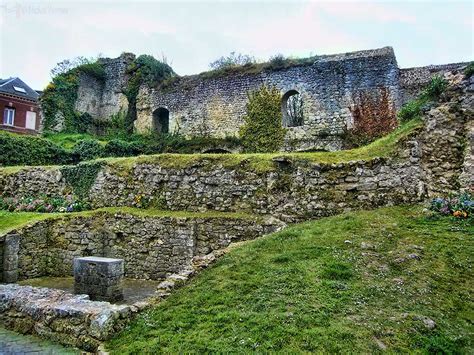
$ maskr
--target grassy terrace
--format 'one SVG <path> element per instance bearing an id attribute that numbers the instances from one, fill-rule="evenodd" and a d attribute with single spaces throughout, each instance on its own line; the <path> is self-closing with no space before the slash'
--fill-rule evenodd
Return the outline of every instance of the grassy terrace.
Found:
<path id="1" fill-rule="evenodd" d="M 164 353 L 228 353 L 273 352 L 291 353 L 312 352 L 371 353 L 386 350 L 391 352 L 472 353 L 474 306 L 472 291 L 473 285 L 474 227 L 466 221 L 454 220 L 449 217 L 428 216 L 420 207 L 407 206 L 344 214 L 293 226 L 281 232 L 239 245 L 167 299 L 144 313 L 121 333 L 106 344 L 113 354 Z"/>
<path id="2" fill-rule="evenodd" d="M 127 207 L 110 207 L 89 211 L 69 213 L 45 213 L 23 212 L 14 212 L 0 211 L 0 235 L 7 232 L 24 226 L 28 224 L 50 218 L 68 218 L 84 216 L 91 216 L 103 213 L 116 214 L 130 214 L 142 217 L 161 217 L 184 218 L 226 218 L 252 220 L 258 220 L 260 217 L 242 213 L 232 213 L 212 211 L 208 212 L 167 211 L 151 209 L 142 209 Z"/>
<path id="3" fill-rule="evenodd" d="M 422 126 L 421 120 L 413 120 L 401 126 L 393 132 L 386 136 L 381 138 L 366 146 L 350 150 L 331 152 L 286 153 L 227 154 L 164 154 L 123 158 L 110 158 L 100 159 L 110 165 L 120 167 L 130 167 L 137 163 L 154 163 L 171 168 L 182 168 L 201 161 L 205 160 L 212 164 L 221 164 L 225 167 L 235 167 L 245 165 L 257 172 L 263 172 L 271 170 L 275 167 L 272 159 L 279 157 L 287 157 L 291 159 L 306 161 L 314 163 L 340 163 L 359 160 L 369 160 L 378 157 L 386 157 L 391 155 L 396 149 L 398 143 Z"/>
<path id="4" fill-rule="evenodd" d="M 418 120 L 414 120 L 406 123 L 385 137 L 381 138 L 366 146 L 355 149 L 342 151 L 330 152 L 288 153 L 241 154 L 163 154 L 121 158 L 104 158 L 98 160 L 114 167 L 127 169 L 132 167 L 135 163 L 154 163 L 171 168 L 182 168 L 198 162 L 206 162 L 212 165 L 217 164 L 221 164 L 225 167 L 231 167 L 245 166 L 257 172 L 264 172 L 274 169 L 275 165 L 272 159 L 278 157 L 287 157 L 291 159 L 305 161 L 315 163 L 340 163 L 359 160 L 369 160 L 378 157 L 387 157 L 394 153 L 398 143 L 413 133 L 422 126 L 422 121 Z M 8 174 L 15 173 L 25 168 L 24 166 L 13 166 L 9 167 L 0 168 L 0 174 Z M 54 170 L 55 165 L 46 167 Z"/>

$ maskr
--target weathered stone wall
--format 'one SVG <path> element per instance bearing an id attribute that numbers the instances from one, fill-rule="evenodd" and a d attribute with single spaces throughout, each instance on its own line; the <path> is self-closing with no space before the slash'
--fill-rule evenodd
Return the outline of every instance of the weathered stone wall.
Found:
<path id="1" fill-rule="evenodd" d="M 420 93 L 429 83 L 433 77 L 438 75 L 442 77 L 446 74 L 452 72 L 452 71 L 457 72 L 462 70 L 466 67 L 468 63 L 451 63 L 453 64 L 437 65 L 400 69 L 400 96 L 402 104 L 407 102 L 416 98 Z"/>
<path id="2" fill-rule="evenodd" d="M 134 59 L 135 55 L 128 53 L 123 53 L 119 58 L 103 58 L 99 59 L 105 70 L 105 80 L 101 81 L 89 75 L 82 73 L 79 78 L 79 84 L 75 106 L 75 110 L 82 112 L 86 112 L 96 119 L 100 119 L 105 120 L 121 111 L 126 112 L 128 108 L 128 101 L 123 92 L 128 81 L 127 68 Z"/>
<path id="3" fill-rule="evenodd" d="M 98 256 L 125 259 L 125 277 L 140 279 L 160 280 L 171 274 L 180 272 L 189 267 L 194 257 L 201 256 L 226 247 L 232 242 L 254 238 L 273 231 L 283 224 L 273 219 L 252 218 L 212 217 L 207 218 L 139 216 L 133 214 L 97 212 L 89 216 L 76 216 L 72 215 L 40 221 L 11 233 L 19 236 L 18 267 L 19 280 L 45 276 L 72 276 L 73 261 L 75 257 L 90 256 Z"/>
<path id="4" fill-rule="evenodd" d="M 360 93 L 373 96 L 376 104 L 382 104 L 378 98 L 384 90 L 388 93 L 387 111 L 394 114 L 398 103 L 398 68 L 393 50 L 387 47 L 381 49 L 318 57 L 309 65 L 297 65 L 277 70 L 264 70 L 254 73 L 234 73 L 208 78 L 202 75 L 184 77 L 165 88 L 154 89 L 142 87 L 138 98 L 136 127 L 139 132 L 152 128 L 153 112 L 162 106 L 170 111 L 170 129 L 188 136 L 207 135 L 218 137 L 237 134 L 246 112 L 247 94 L 263 84 L 276 86 L 283 95 L 292 89 L 297 91 L 303 96 L 304 125 L 300 127 L 289 127 L 284 150 L 312 149 L 341 150 L 343 143 L 340 135 L 352 119 L 351 110 L 361 103 L 357 99 Z"/>
<path id="5" fill-rule="evenodd" d="M 81 348 L 87 351 L 96 351 L 101 342 L 109 338 L 123 327 L 129 321 L 132 312 L 130 306 L 120 305 L 115 305 L 105 302 L 94 302 L 89 300 L 87 295 L 73 295 L 60 290 L 22 286 L 12 284 L 4 285 L 0 284 L 0 322 L 3 327 L 25 334 L 34 334 L 63 344 Z"/>

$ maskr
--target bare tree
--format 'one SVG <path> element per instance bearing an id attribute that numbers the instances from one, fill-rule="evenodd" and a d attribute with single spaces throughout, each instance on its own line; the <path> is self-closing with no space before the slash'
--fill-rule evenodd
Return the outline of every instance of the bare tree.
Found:
<path id="1" fill-rule="evenodd" d="M 288 97 L 286 106 L 288 117 L 288 126 L 290 127 L 299 126 L 303 125 L 304 120 L 303 113 L 303 102 L 301 94 L 297 93 Z"/>

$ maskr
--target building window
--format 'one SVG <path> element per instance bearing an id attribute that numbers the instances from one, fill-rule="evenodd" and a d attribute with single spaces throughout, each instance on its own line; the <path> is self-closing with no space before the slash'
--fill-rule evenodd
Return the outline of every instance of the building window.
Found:
<path id="1" fill-rule="evenodd" d="M 4 113 L 3 124 L 6 125 L 13 126 L 14 124 L 15 109 L 13 108 L 5 108 Z"/>

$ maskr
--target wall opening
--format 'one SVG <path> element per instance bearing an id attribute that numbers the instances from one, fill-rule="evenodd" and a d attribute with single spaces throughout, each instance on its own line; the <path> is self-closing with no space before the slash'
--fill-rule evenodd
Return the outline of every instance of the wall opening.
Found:
<path id="1" fill-rule="evenodd" d="M 168 133 L 169 131 L 169 110 L 163 107 L 160 107 L 153 112 L 153 130 L 154 132 L 163 133 Z"/>
<path id="2" fill-rule="evenodd" d="M 303 107 L 303 102 L 302 95 L 298 91 L 294 90 L 290 90 L 283 95 L 282 99 L 282 103 L 283 127 L 292 127 L 301 126 L 304 124 Z"/>

